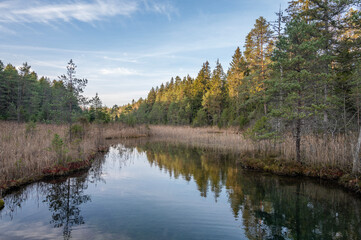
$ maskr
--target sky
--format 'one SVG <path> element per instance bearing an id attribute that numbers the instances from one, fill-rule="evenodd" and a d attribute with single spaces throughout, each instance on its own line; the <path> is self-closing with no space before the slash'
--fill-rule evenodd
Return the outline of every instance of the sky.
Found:
<path id="1" fill-rule="evenodd" d="M 286 8 L 288 0 L 53 0 L 0 0 L 0 60 L 5 64 L 11 63 L 15 66 L 20 66 L 26 61 L 38 75 L 48 77 L 52 80 L 65 73 L 67 64 L 71 58 L 77 66 L 76 77 L 89 79 L 84 95 L 91 97 L 98 93 L 104 105 L 110 107 L 115 104 L 122 105 L 146 96 L 150 89 L 168 81 L 173 77 L 190 75 L 195 78 L 204 61 L 209 61 L 213 69 L 218 58 L 226 72 L 235 50 L 238 46 L 243 49 L 245 37 L 252 28 L 257 18 L 263 16 L 269 21 L 274 21 L 279 7 Z"/>

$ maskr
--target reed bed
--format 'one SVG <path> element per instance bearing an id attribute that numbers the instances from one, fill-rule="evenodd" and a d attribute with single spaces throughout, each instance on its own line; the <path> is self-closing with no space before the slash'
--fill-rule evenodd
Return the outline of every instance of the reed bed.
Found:
<path id="1" fill-rule="evenodd" d="M 129 128 L 122 124 L 96 125 L 83 125 L 83 133 L 81 138 L 74 138 L 70 143 L 69 138 L 69 125 L 41 124 L 31 125 L 24 123 L 19 124 L 17 123 L 0 121 L 0 188 L 7 188 L 3 185 L 15 182 L 22 182 L 31 179 L 35 179 L 44 175 L 44 169 L 48 169 L 65 163 L 74 162 L 79 162 L 87 160 L 100 150 L 106 148 L 106 144 L 105 139 L 118 138 L 138 137 L 147 135 L 148 130 L 144 127 Z M 56 142 L 57 146 L 54 146 L 54 142 L 55 134 L 59 135 Z"/>
<path id="2" fill-rule="evenodd" d="M 184 126 L 142 126 L 130 127 L 117 123 L 102 125 L 82 125 L 83 133 L 81 137 L 69 141 L 69 125 L 59 125 L 39 124 L 33 126 L 23 123 L 22 124 L 0 121 L 0 196 L 1 188 L 5 189 L 12 185 L 38 179 L 44 176 L 44 169 L 49 169 L 66 164 L 88 161 L 98 152 L 107 148 L 109 144 L 105 139 L 136 138 L 150 136 L 152 141 L 156 140 L 183 144 L 200 147 L 210 150 L 235 153 L 246 158 L 261 159 L 277 159 L 276 169 L 270 171 L 277 173 L 280 166 L 290 166 L 288 170 L 292 172 L 294 166 L 288 163 L 296 162 L 294 138 L 290 135 L 283 136 L 282 140 L 270 140 L 254 141 L 246 137 L 235 129 L 221 129 L 209 127 L 205 128 L 195 128 Z M 352 133 L 345 135 L 338 135 L 333 137 L 303 136 L 302 149 L 303 165 L 311 166 L 311 170 L 317 169 L 318 173 L 309 175 L 320 176 L 318 169 L 340 169 L 343 175 L 351 171 L 353 144 L 357 137 Z M 53 143 L 56 135 L 58 135 L 57 143 L 62 145 L 60 150 L 55 148 Z M 300 171 L 307 175 L 308 169 L 302 166 Z M 262 168 L 268 171 L 267 163 Z"/>
<path id="3" fill-rule="evenodd" d="M 186 144 L 210 148 L 221 151 L 230 151 L 248 155 L 254 157 L 264 157 L 275 156 L 286 161 L 296 161 L 296 154 L 294 139 L 291 135 L 286 135 L 281 139 L 254 141 L 246 137 L 235 129 L 220 129 L 211 127 L 201 128 L 195 128 L 184 126 L 150 126 L 150 133 L 154 138 L 161 139 L 168 141 L 179 142 Z M 357 137 L 352 133 L 345 135 L 339 135 L 331 137 L 319 136 L 303 136 L 302 141 L 302 160 L 304 164 L 319 168 L 337 168 L 347 172 L 351 170 L 352 162 L 353 143 L 355 142 Z"/>
<path id="4" fill-rule="evenodd" d="M 111 139 L 128 138 L 132 138 L 147 137 L 149 134 L 149 128 L 143 125 L 139 125 L 134 127 L 130 127 L 123 124 L 117 123 L 109 123 L 111 124 L 106 124 L 103 128 L 103 132 L 105 139 Z"/>

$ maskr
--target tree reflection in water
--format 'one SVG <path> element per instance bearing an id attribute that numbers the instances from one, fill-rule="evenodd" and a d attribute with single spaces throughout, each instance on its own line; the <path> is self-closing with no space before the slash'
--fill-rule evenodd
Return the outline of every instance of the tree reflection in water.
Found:
<path id="1" fill-rule="evenodd" d="M 361 239 L 361 201 L 337 188 L 319 182 L 303 179 L 277 177 L 254 172 L 244 171 L 238 167 L 237 160 L 239 156 L 232 154 L 225 154 L 197 148 L 153 142 L 144 142 L 139 141 L 113 147 L 111 152 L 107 156 L 97 160 L 90 171 L 76 174 L 70 178 L 60 179 L 45 183 L 37 183 L 6 196 L 6 210 L 1 210 L 0 215 L 4 212 L 11 218 L 26 200 L 30 192 L 36 191 L 45 204 L 47 204 L 52 215 L 50 223 L 53 227 L 62 229 L 64 239 L 70 239 L 73 228 L 86 222 L 81 211 L 83 205 L 91 201 L 91 197 L 85 193 L 89 183 L 106 182 L 103 178 L 103 171 L 104 161 L 122 161 L 121 167 L 132 163 L 135 155 L 141 153 L 145 154 L 150 165 L 164 170 L 172 177 L 177 179 L 182 178 L 187 182 L 194 181 L 201 196 L 206 198 L 212 195 L 216 202 L 221 195 L 226 195 L 235 219 L 240 222 L 248 239 L 293 239 L 297 240 L 306 239 Z"/>
<path id="2" fill-rule="evenodd" d="M 321 184 L 317 181 L 302 179 L 277 177 L 254 172 L 244 171 L 237 166 L 237 155 L 219 153 L 195 148 L 169 144 L 149 142 L 142 144 L 137 143 L 138 151 L 145 151 L 151 165 L 156 166 L 169 172 L 169 176 L 176 178 L 182 177 L 188 181 L 194 180 L 202 197 L 207 197 L 210 191 L 213 195 L 216 201 L 222 191 L 226 191 L 231 208 L 236 220 L 242 217 L 242 223 L 248 239 L 293 239 L 297 240 L 306 239 L 361 239 L 360 216 L 361 204 L 359 200 L 336 187 Z"/>
<path id="3" fill-rule="evenodd" d="M 67 240 L 71 238 L 72 227 L 84 224 L 86 223 L 81 213 L 81 205 L 91 201 L 91 197 L 85 193 L 89 183 L 105 182 L 102 176 L 103 169 L 102 169 L 105 159 L 103 156 L 96 159 L 96 160 L 89 171 L 83 171 L 76 173 L 69 177 L 64 177 L 42 182 L 35 183 L 5 196 L 5 207 L 4 211 L 0 211 L 0 217 L 2 216 L 3 212 L 12 220 L 18 209 L 22 209 L 22 204 L 25 203 L 33 191 L 37 194 L 38 205 L 42 195 L 44 196 L 42 202 L 47 204 L 52 216 L 50 223 L 54 228 L 62 228 L 63 238 Z"/>
<path id="4" fill-rule="evenodd" d="M 85 223 L 83 216 L 81 214 L 80 206 L 85 203 L 92 201 L 89 195 L 84 194 L 84 190 L 87 189 L 86 175 L 81 177 L 75 178 L 67 178 L 64 182 L 50 185 L 46 190 L 47 194 L 44 202 L 48 203 L 49 209 L 52 213 L 52 220 L 49 222 L 56 228 L 63 228 L 63 235 L 64 239 L 71 239 L 72 226 L 80 225 Z"/>
<path id="5" fill-rule="evenodd" d="M 102 167 L 105 160 L 104 156 L 96 159 L 91 169 L 87 172 L 81 173 L 71 178 L 57 179 L 54 184 L 47 184 L 43 190 L 43 194 L 46 196 L 44 202 L 48 204 L 50 212 L 52 213 L 52 220 L 49 222 L 56 228 L 63 228 L 63 239 L 70 239 L 73 226 L 85 224 L 85 220 L 81 214 L 81 205 L 91 201 L 90 195 L 85 194 L 85 191 L 88 187 L 88 183 L 105 182 L 105 181 L 102 177 Z"/>

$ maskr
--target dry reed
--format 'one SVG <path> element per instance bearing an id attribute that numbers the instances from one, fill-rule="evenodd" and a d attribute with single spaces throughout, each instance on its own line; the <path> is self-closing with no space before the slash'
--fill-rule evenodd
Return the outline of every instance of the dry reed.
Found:
<path id="1" fill-rule="evenodd" d="M 62 162 L 59 158 L 59 152 L 55 151 L 52 145 L 55 134 L 58 134 L 63 143 L 60 150 L 66 162 L 77 162 L 85 160 L 92 156 L 101 148 L 107 147 L 104 139 L 134 137 L 145 136 L 148 130 L 144 127 L 130 128 L 121 124 L 97 125 L 90 125 L 84 126 L 85 130 L 82 139 L 77 139 L 71 142 L 67 141 L 69 128 L 67 125 L 58 125 L 38 124 L 29 128 L 29 124 L 0 121 L 0 188 L 6 183 L 25 180 L 37 178 L 42 175 L 44 170 L 62 164 Z"/>
<path id="2" fill-rule="evenodd" d="M 166 126 L 138 126 L 133 128 L 120 124 L 115 123 L 104 125 L 84 125 L 85 132 L 81 140 L 76 140 L 70 143 L 68 141 L 68 125 L 57 125 L 37 124 L 35 128 L 29 128 L 27 124 L 0 121 L 0 188 L 6 183 L 34 178 L 44 175 L 44 170 L 62 164 L 59 154 L 52 147 L 52 142 L 56 133 L 64 143 L 65 162 L 74 162 L 86 160 L 108 144 L 104 139 L 135 138 L 151 135 L 152 139 L 170 142 L 178 142 L 194 146 L 203 147 L 217 151 L 225 151 L 244 154 L 254 157 L 266 157 L 275 156 L 286 161 L 295 161 L 295 146 L 293 136 L 287 135 L 280 141 L 271 140 L 253 141 L 234 129 L 201 128 Z M 355 134 L 350 134 L 331 137 L 303 136 L 302 153 L 304 163 L 315 168 L 336 168 L 346 172 L 351 171 L 352 157 L 352 144 L 356 138 Z"/>
<path id="3" fill-rule="evenodd" d="M 295 147 L 294 138 L 290 135 L 284 136 L 282 140 L 270 140 L 254 141 L 246 137 L 234 129 L 221 129 L 208 127 L 206 128 L 195 128 L 184 126 L 151 126 L 151 136 L 168 141 L 181 142 L 187 144 L 210 148 L 222 151 L 229 151 L 263 157 L 275 156 L 288 161 L 295 161 Z M 337 168 L 346 171 L 350 171 L 352 163 L 352 145 L 356 138 L 355 134 L 350 134 L 346 135 L 341 135 L 330 137 L 304 136 L 302 140 L 302 150 L 303 163 L 318 168 Z"/>

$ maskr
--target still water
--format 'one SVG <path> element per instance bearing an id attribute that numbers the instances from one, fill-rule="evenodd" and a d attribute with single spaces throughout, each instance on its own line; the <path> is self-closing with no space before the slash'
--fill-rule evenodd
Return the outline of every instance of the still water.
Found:
<path id="1" fill-rule="evenodd" d="M 151 142 L 113 145 L 105 156 L 99 158 L 88 172 L 79 173 L 71 177 L 32 184 L 5 197 L 6 206 L 0 213 L 0 239 L 143 239 L 305 239 L 361 239 L 361 203 L 360 199 L 334 186 L 306 179 L 284 178 L 242 170 L 237 167 L 235 156 L 189 147 Z"/>

